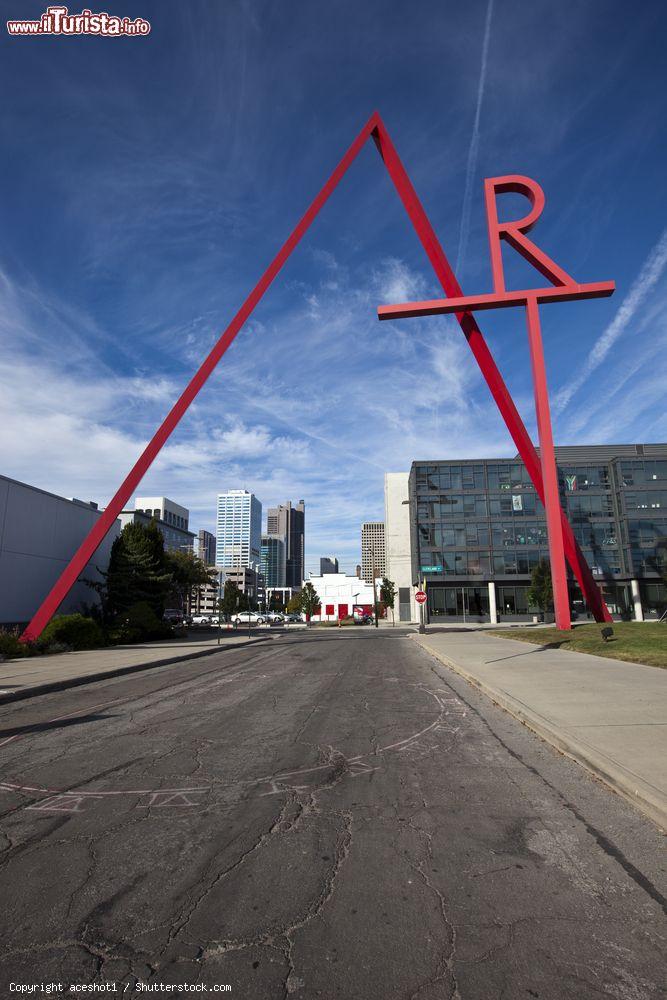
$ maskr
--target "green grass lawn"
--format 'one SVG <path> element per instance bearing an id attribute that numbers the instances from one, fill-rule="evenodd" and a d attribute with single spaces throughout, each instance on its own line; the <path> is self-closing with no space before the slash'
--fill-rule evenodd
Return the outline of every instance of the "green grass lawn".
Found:
<path id="1" fill-rule="evenodd" d="M 587 653 L 660 667 L 667 668 L 667 623 L 650 622 L 646 623 L 616 622 L 611 625 L 615 633 L 607 642 L 602 639 L 600 631 L 601 626 L 596 624 L 575 624 L 571 631 L 563 631 L 545 627 L 491 631 L 487 633 L 503 638 L 509 638 L 546 646 Z"/>

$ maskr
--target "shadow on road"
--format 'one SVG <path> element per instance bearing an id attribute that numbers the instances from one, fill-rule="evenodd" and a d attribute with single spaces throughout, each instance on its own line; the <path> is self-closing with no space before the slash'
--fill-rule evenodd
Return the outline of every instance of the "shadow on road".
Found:
<path id="1" fill-rule="evenodd" d="M 17 735 L 24 735 L 29 733 L 44 732 L 77 725 L 84 723 L 98 721 L 105 719 L 110 719 L 117 716 L 106 714 L 91 714 L 63 720 L 56 720 L 0 730 L 0 737 L 7 737 Z"/>

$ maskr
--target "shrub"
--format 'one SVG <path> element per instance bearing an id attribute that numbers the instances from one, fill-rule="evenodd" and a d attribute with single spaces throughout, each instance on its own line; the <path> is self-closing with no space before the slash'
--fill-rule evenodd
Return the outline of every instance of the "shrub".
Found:
<path id="1" fill-rule="evenodd" d="M 53 642 L 44 649 L 44 653 L 50 655 L 65 652 L 72 652 L 72 647 L 66 643 L 58 642 Z"/>
<path id="2" fill-rule="evenodd" d="M 71 615 L 57 616 L 46 626 L 40 638 L 40 645 L 44 651 L 55 644 L 63 645 L 75 650 L 93 649 L 105 645 L 105 636 L 98 623 L 83 615 L 77 613 Z"/>
<path id="3" fill-rule="evenodd" d="M 0 634 L 0 660 L 24 657 L 31 654 L 31 650 L 28 645 L 20 643 L 17 635 L 2 631 Z"/>

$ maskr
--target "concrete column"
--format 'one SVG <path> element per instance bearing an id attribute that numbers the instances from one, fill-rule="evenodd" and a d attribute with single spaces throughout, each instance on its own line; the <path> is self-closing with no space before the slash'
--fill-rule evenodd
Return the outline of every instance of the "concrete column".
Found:
<path id="1" fill-rule="evenodd" d="M 498 620 L 496 600 L 495 583 L 489 580 L 488 585 L 489 602 L 490 618 L 490 622 L 493 624 L 498 624 Z"/>
<path id="2" fill-rule="evenodd" d="M 632 598 L 634 607 L 635 620 L 640 622 L 644 621 L 643 610 L 641 602 L 641 596 L 638 582 L 635 578 L 630 581 Z"/>

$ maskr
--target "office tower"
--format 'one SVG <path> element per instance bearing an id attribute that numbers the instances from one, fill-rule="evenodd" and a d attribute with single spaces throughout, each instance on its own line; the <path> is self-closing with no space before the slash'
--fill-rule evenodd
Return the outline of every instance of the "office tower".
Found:
<path id="1" fill-rule="evenodd" d="M 521 459 L 507 458 L 413 462 L 409 480 L 411 528 L 412 580 L 426 581 L 429 621 L 531 621 L 538 610 L 528 601 L 532 572 L 540 560 L 549 558 L 545 512 Z M 666 561 L 664 542 L 667 532 L 667 444 L 588 445 L 555 447 L 561 503 L 585 558 L 612 614 L 622 618 L 659 618 L 667 606 L 667 590 L 662 575 Z M 580 619 L 589 613 L 575 579 L 568 571 L 571 608 Z"/>
<path id="2" fill-rule="evenodd" d="M 384 577 L 386 573 L 385 562 L 385 543 L 384 522 L 367 522 L 362 524 L 361 535 L 362 569 L 362 577 L 367 583 L 372 583 L 374 578 Z"/>
<path id="3" fill-rule="evenodd" d="M 261 530 L 262 506 L 255 495 L 246 490 L 230 490 L 217 496 L 216 565 L 226 569 L 249 567 L 254 570 L 259 570 L 261 557 Z"/>
<path id="4" fill-rule="evenodd" d="M 293 507 L 291 501 L 268 510 L 267 519 L 267 535 L 282 537 L 286 540 L 286 586 L 300 588 L 304 579 L 305 547 L 305 502 L 301 499 L 298 504 Z"/>

